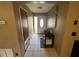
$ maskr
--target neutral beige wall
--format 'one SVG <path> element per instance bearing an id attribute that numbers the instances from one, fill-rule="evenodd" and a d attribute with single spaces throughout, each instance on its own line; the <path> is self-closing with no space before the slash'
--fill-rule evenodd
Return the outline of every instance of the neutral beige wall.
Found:
<path id="1" fill-rule="evenodd" d="M 5 20 L 6 22 L 6 24 L 2 25 L 0 23 L 0 48 L 12 48 L 14 52 L 14 53 L 18 53 L 20 57 L 20 48 L 18 42 L 17 38 L 18 40 L 17 34 L 15 22 L 15 19 L 13 11 L 13 7 L 12 2 L 0 2 L 0 17 L 4 18 L 1 20 Z"/>
<path id="2" fill-rule="evenodd" d="M 64 37 L 64 33 L 66 21 L 67 17 L 68 7 L 68 3 L 63 3 L 65 2 L 61 3 L 60 2 L 59 7 L 57 19 L 57 22 L 55 30 L 55 36 L 54 43 L 54 47 L 56 50 L 59 56 L 60 56 L 61 48 L 62 48 L 62 44 Z"/>
<path id="3" fill-rule="evenodd" d="M 79 10 L 79 2 L 70 2 L 69 4 L 69 8 L 67 18 L 67 23 L 66 21 L 67 24 L 66 25 L 64 38 L 61 51 L 60 55 L 63 56 L 70 56 L 71 54 L 73 44 L 74 40 L 78 40 L 77 39 L 79 40 L 79 30 L 78 32 L 79 28 L 79 25 L 78 27 L 79 23 L 79 13 L 78 14 Z M 74 30 L 75 31 L 77 32 L 77 36 L 76 37 L 72 37 L 71 34 Z M 75 19 L 77 19 L 78 21 L 78 25 L 74 26 L 73 24 Z"/>

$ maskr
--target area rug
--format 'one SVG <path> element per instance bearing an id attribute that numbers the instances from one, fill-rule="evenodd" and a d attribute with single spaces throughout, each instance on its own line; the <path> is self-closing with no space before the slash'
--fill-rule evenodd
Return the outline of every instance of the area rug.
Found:
<path id="1" fill-rule="evenodd" d="M 44 42 L 42 37 L 41 39 L 40 37 L 40 46 L 41 48 L 45 48 Z"/>

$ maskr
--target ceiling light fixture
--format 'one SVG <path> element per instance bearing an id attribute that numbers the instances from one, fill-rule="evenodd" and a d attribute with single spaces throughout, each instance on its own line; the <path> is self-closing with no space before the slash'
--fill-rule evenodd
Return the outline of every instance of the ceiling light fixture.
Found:
<path id="1" fill-rule="evenodd" d="M 37 8 L 42 9 L 42 7 L 40 6 Z"/>

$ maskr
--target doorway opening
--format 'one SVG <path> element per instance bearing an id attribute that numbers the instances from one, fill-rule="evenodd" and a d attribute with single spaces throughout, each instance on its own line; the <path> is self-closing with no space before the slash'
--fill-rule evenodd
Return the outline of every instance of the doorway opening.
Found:
<path id="1" fill-rule="evenodd" d="M 37 21 L 38 17 L 36 16 L 34 16 L 34 30 L 35 34 L 38 33 L 38 27 L 37 29 L 38 24 L 37 26 L 38 22 Z"/>

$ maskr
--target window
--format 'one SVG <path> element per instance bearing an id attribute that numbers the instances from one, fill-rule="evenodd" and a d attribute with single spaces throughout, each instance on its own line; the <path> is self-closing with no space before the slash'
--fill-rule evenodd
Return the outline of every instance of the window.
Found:
<path id="1" fill-rule="evenodd" d="M 55 26 L 55 19 L 53 18 L 49 18 L 48 20 L 47 27 L 50 28 L 54 28 Z"/>

